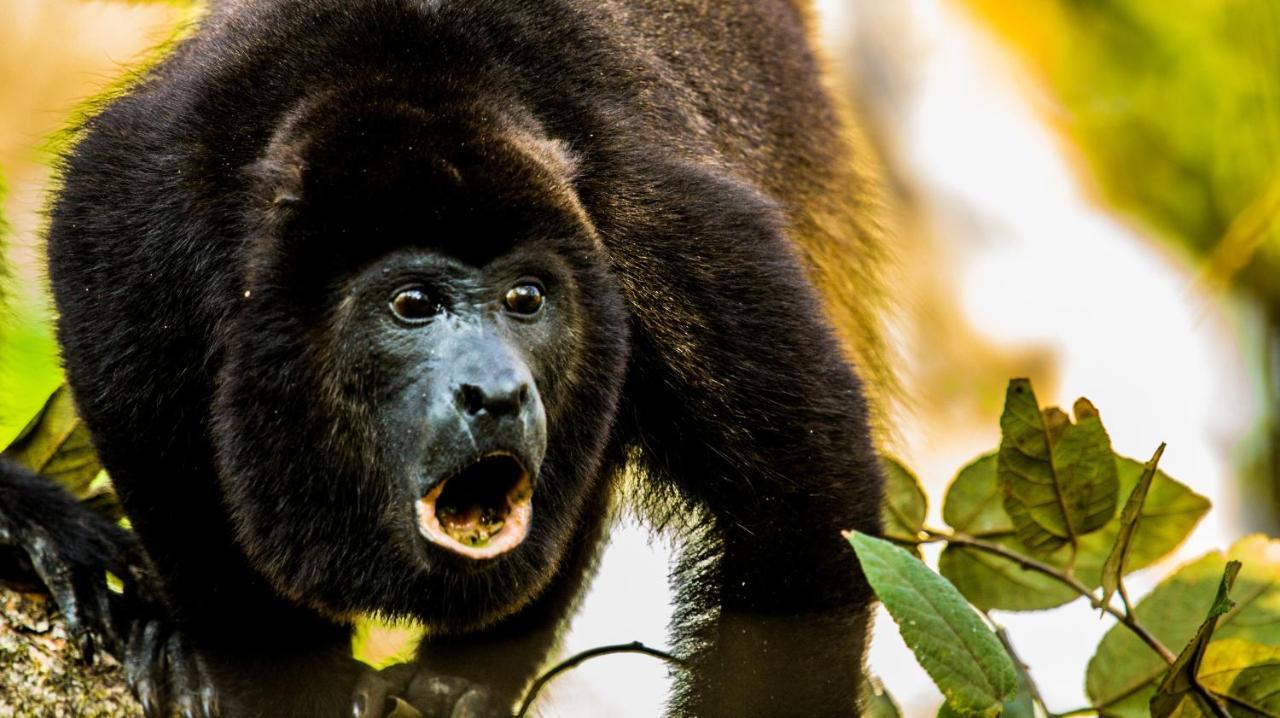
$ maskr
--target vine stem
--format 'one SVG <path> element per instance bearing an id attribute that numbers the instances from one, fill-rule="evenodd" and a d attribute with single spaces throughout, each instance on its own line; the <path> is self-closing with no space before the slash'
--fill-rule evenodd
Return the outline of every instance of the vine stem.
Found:
<path id="1" fill-rule="evenodd" d="M 514 718 L 524 718 L 540 692 L 547 683 L 561 673 L 576 667 L 586 661 L 600 656 L 623 653 L 632 653 L 646 655 L 660 659 L 677 666 L 687 665 L 683 660 L 663 651 L 646 646 L 637 640 L 629 643 L 596 647 L 576 654 L 562 661 L 539 676 L 529 688 Z"/>
<path id="2" fill-rule="evenodd" d="M 1015 563 L 1025 569 L 1041 573 L 1071 588 L 1081 595 L 1089 599 L 1095 608 L 1099 608 L 1112 616 L 1144 642 L 1168 664 L 1172 664 L 1177 657 L 1130 614 L 1103 603 L 1091 589 L 1076 578 L 1050 565 L 1008 549 L 1000 545 L 960 533 L 925 528 L 926 538 L 920 543 L 931 543 L 946 542 L 953 545 L 963 546 L 1002 557 Z"/>
<path id="3" fill-rule="evenodd" d="M 990 615 L 986 614 L 988 619 L 995 628 L 995 634 L 1012 660 L 1017 664 L 1019 670 L 1025 677 L 1032 700 L 1047 711 L 1046 705 L 1036 683 L 1030 674 L 1030 668 L 1017 652 L 1005 627 L 991 619 Z"/>

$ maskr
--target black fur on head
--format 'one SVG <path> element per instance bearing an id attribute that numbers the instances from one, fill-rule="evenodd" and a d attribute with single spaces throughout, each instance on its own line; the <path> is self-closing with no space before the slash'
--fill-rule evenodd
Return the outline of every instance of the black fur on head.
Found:
<path id="1" fill-rule="evenodd" d="M 250 202 L 242 303 L 223 328 L 226 350 L 215 401 L 214 425 L 223 491 L 241 547 L 279 592 L 334 616 L 361 610 L 411 616 L 454 630 L 487 623 L 520 608 L 547 584 L 578 530 L 583 509 L 597 485 L 627 356 L 627 325 L 620 293 L 605 267 L 598 240 L 571 187 L 573 163 L 568 152 L 526 117 L 444 102 L 431 111 L 385 87 L 373 86 L 346 93 L 305 99 L 286 115 L 253 171 L 256 191 Z M 493 330 L 504 356 L 527 368 L 545 413 L 545 457 L 539 457 L 529 535 L 515 550 L 486 561 L 463 560 L 425 542 L 415 526 L 414 504 L 428 487 L 432 467 L 466 460 L 467 443 L 484 446 L 485 438 L 451 434 L 434 399 L 452 347 L 432 329 L 402 331 L 387 314 L 385 299 L 406 276 L 427 276 L 459 296 L 437 323 L 455 332 L 488 325 L 486 305 L 460 298 L 484 295 L 491 277 L 516 278 L 529 273 L 543 278 L 549 296 L 546 317 L 535 325 Z"/>

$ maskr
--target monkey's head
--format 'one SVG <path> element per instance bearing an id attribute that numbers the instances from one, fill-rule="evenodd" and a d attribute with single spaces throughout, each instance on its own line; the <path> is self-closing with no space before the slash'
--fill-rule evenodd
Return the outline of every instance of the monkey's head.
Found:
<path id="1" fill-rule="evenodd" d="M 596 235 L 573 189 L 574 161 L 563 144 L 549 139 L 534 122 L 472 103 L 436 103 L 429 108 L 376 93 L 309 99 L 280 121 L 252 175 L 244 282 L 223 336 L 226 348 L 213 424 L 224 496 L 239 541 L 252 566 L 283 594 L 336 616 L 360 610 L 410 616 L 454 628 L 491 621 L 521 607 L 546 584 L 571 547 L 583 512 L 598 509 L 602 459 L 614 417 L 626 354 L 626 319 Z"/>

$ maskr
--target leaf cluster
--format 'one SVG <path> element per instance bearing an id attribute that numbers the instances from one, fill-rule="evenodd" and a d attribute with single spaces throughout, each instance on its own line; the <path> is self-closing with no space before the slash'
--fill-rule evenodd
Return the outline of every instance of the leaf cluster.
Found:
<path id="1" fill-rule="evenodd" d="M 946 491 L 941 512 L 947 528 L 926 527 L 927 497 L 916 477 L 899 462 L 885 459 L 886 491 L 882 511 L 883 539 L 852 532 L 849 537 L 870 583 L 896 622 L 908 645 L 947 699 L 939 716 L 1049 716 L 1032 679 L 989 612 L 1044 610 L 1083 598 L 1117 621 L 1101 642 L 1087 668 L 1086 689 L 1092 705 L 1073 714 L 1093 713 L 1102 716 L 1280 716 L 1280 586 L 1280 544 L 1259 536 L 1243 539 L 1225 555 L 1213 553 L 1179 569 L 1136 606 L 1130 604 L 1123 577 L 1171 554 L 1209 511 L 1210 502 L 1158 469 L 1164 445 L 1145 463 L 1114 454 L 1098 410 L 1086 399 L 1076 401 L 1072 416 L 1055 407 L 1040 408 L 1029 380 L 1017 379 L 1009 383 L 1001 424 L 1001 445 L 961 469 Z M 921 544 L 943 543 L 936 574 L 921 559 Z M 874 706 L 884 716 L 893 699 L 879 689 Z"/>

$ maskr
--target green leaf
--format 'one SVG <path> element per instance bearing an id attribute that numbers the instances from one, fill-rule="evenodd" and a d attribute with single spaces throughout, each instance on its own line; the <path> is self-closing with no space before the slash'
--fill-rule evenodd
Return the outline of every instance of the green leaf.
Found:
<path id="1" fill-rule="evenodd" d="M 1184 706 L 1189 703 L 1198 707 L 1204 697 L 1199 695 L 1197 676 L 1202 658 L 1216 627 L 1218 619 L 1235 606 L 1228 596 L 1241 567 L 1239 561 L 1229 561 L 1226 565 L 1218 590 L 1207 616 L 1192 639 L 1177 657 L 1150 702 L 1152 718 L 1168 718 L 1177 712 L 1185 710 Z"/>
<path id="2" fill-rule="evenodd" d="M 54 391 L 38 414 L 26 426 L 4 452 L 5 456 L 58 483 L 74 495 L 83 498 L 90 494 L 89 486 L 101 469 L 87 428 L 79 418 L 69 389 L 64 384 Z"/>
<path id="3" fill-rule="evenodd" d="M 1000 718 L 1038 718 L 1035 701 L 1032 694 L 1030 680 L 1022 666 L 1015 661 L 1017 684 L 1016 691 L 1013 696 L 1005 700 L 1001 709 Z M 944 703 L 937 713 L 937 718 L 960 718 L 965 715 L 957 711 Z"/>
<path id="4" fill-rule="evenodd" d="M 1014 527 L 1001 503 L 1000 487 L 996 475 L 997 455 L 993 453 L 982 456 L 961 469 L 948 488 L 943 505 L 943 518 L 946 524 L 973 537 L 1005 536 L 1014 534 Z"/>
<path id="5" fill-rule="evenodd" d="M 991 553 L 967 547 L 948 545 L 941 554 L 939 561 L 939 572 L 954 584 L 971 603 L 982 611 L 995 609 L 1015 611 L 1043 610 L 1068 603 L 1079 596 L 1075 591 L 1050 577 L 1039 572 L 1025 569 L 1010 560 Z M 994 542 L 1020 553 L 1026 553 L 1026 549 L 1014 539 Z"/>
<path id="6" fill-rule="evenodd" d="M 1084 398 L 1075 403 L 1076 422 L 1072 424 L 1061 411 L 1052 408 L 1041 413 L 1029 380 L 1016 378 L 1009 385 L 1001 421 L 1002 436 L 997 470 L 1006 509 L 1024 546 L 1039 555 L 1046 555 L 1105 525 L 1115 514 L 1118 492 L 1116 468 L 1108 437 L 1095 408 Z"/>
<path id="7" fill-rule="evenodd" d="M 1015 563 L 993 554 L 965 547 L 948 545 L 939 560 L 939 572 L 954 584 L 968 600 L 980 609 L 1030 610 L 1055 606 L 1071 600 L 1076 594 L 1069 588 L 1041 573 L 1025 570 Z M 1013 525 L 1000 500 L 1001 493 L 997 475 L 997 455 L 989 454 L 978 459 L 962 469 L 948 489 L 943 504 L 943 519 L 957 531 L 993 542 L 1020 553 L 1029 553 L 1016 537 Z"/>
<path id="8" fill-rule="evenodd" d="M 1250 718 L 1257 716 L 1280 718 L 1280 646 L 1270 646 L 1239 639 L 1219 639 L 1209 644 L 1202 658 L 1198 675 L 1200 684 L 1213 693 L 1223 698 L 1233 718 Z"/>
<path id="9" fill-rule="evenodd" d="M 927 498 L 918 478 L 898 461 L 886 457 L 881 461 L 885 476 L 884 498 L 882 508 L 883 537 L 909 545 L 908 548 L 919 554 L 918 541 L 925 522 L 927 511 Z"/>
<path id="10" fill-rule="evenodd" d="M 868 697 L 863 714 L 865 718 L 901 718 L 900 708 L 877 677 L 871 675 L 867 682 Z"/>
<path id="11" fill-rule="evenodd" d="M 887 541 L 856 532 L 845 534 L 854 548 L 868 581 L 897 624 L 905 641 L 954 709 L 968 715 L 996 716 L 1016 687 L 1016 674 L 1013 664 L 995 635 L 951 584 L 905 550 Z"/>
<path id="12" fill-rule="evenodd" d="M 1150 718 L 1150 700 L 1157 688 L 1152 684 L 1141 687 L 1134 693 L 1106 706 L 1099 711 L 1100 718 Z"/>
<path id="13" fill-rule="evenodd" d="M 1024 569 L 1007 559 L 967 547 L 949 546 L 942 553 L 938 568 L 978 609 L 1037 610 L 1052 608 L 1076 599 L 1078 594 L 1045 575 Z M 1163 472 L 1156 471 L 1123 567 L 1126 574 L 1154 563 L 1178 547 L 1209 509 L 1209 502 Z M 947 491 L 943 506 L 943 518 L 959 532 L 976 536 L 1022 554 L 1031 553 L 1015 536 L 1013 525 L 1000 502 L 995 455 L 988 455 L 963 468 Z M 1076 577 L 1091 588 L 1099 586 L 1102 568 L 1120 532 L 1122 517 L 1117 517 L 1101 530 L 1079 538 L 1075 566 Z M 1138 483 L 1145 466 L 1133 460 L 1116 457 L 1119 489 L 1130 495 Z M 1062 547 L 1056 552 L 1038 559 L 1058 568 L 1065 568 L 1070 560 L 1070 547 Z"/>
<path id="14" fill-rule="evenodd" d="M 1280 542 L 1255 535 L 1240 540 L 1225 555 L 1214 552 L 1184 566 L 1157 586 L 1135 609 L 1135 618 L 1166 646 L 1184 646 L 1195 636 L 1203 621 L 1203 606 L 1212 605 L 1228 560 L 1240 561 L 1243 565 L 1234 583 L 1233 595 L 1237 604 L 1233 610 L 1218 618 L 1210 649 L 1219 640 L 1233 638 L 1246 640 L 1265 645 L 1280 645 Z M 1168 668 L 1162 659 L 1124 627 L 1116 625 L 1105 635 L 1089 664 L 1086 675 L 1086 690 L 1093 705 L 1107 706 L 1141 690 L 1153 691 Z"/>
<path id="15" fill-rule="evenodd" d="M 1162 443 L 1145 466 L 1137 484 L 1131 492 L 1121 513 L 1119 532 L 1102 570 L 1101 583 L 1103 591 L 1101 599 L 1102 604 L 1108 604 L 1112 596 L 1119 587 L 1133 539 L 1140 517 L 1141 511 L 1158 468 L 1158 464 L 1166 445 Z"/>

